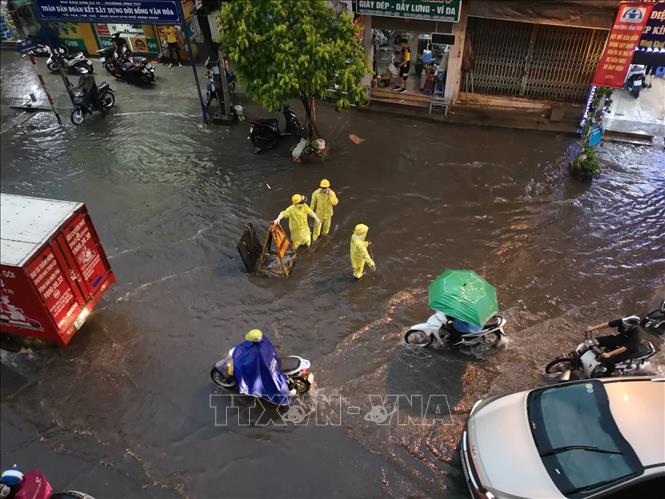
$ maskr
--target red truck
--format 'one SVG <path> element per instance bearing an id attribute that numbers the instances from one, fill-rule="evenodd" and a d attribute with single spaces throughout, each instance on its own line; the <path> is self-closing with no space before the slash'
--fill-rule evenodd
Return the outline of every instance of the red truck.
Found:
<path id="1" fill-rule="evenodd" d="M 65 346 L 82 326 L 89 314 L 111 284 L 115 283 L 115 278 L 85 205 L 81 203 L 5 194 L 0 195 L 0 332 L 36 338 Z"/>

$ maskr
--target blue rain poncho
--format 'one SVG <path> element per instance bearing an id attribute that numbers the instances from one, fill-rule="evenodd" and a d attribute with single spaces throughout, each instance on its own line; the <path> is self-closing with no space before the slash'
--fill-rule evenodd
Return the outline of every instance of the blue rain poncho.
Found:
<path id="1" fill-rule="evenodd" d="M 244 341 L 235 347 L 233 354 L 233 370 L 238 389 L 240 393 L 262 398 L 277 405 L 288 405 L 290 400 L 288 385 L 285 375 L 281 372 L 276 352 L 268 338 L 264 335 L 260 342 Z"/>

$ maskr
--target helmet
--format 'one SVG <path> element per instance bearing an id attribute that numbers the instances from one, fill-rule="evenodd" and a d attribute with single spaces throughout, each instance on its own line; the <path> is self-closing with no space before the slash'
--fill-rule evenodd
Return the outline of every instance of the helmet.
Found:
<path id="1" fill-rule="evenodd" d="M 359 236 L 364 235 L 366 235 L 368 231 L 368 226 L 364 224 L 359 224 L 355 226 L 354 233 L 355 234 Z"/>
<path id="2" fill-rule="evenodd" d="M 329 188 L 331 184 L 330 185 L 330 181 L 327 179 L 322 179 L 320 183 L 320 187 L 323 188 Z"/>
<path id="3" fill-rule="evenodd" d="M 0 484 L 7 486 L 11 488 L 15 489 L 19 487 L 23 480 L 24 476 L 20 469 L 15 465 L 10 468 L 4 471 L 0 476 Z"/>
<path id="4" fill-rule="evenodd" d="M 263 332 L 258 329 L 252 329 L 245 335 L 245 339 L 252 342 L 256 342 L 257 343 L 262 341 L 263 337 Z"/>
<path id="5" fill-rule="evenodd" d="M 291 199 L 293 204 L 298 204 L 306 201 L 306 197 L 300 194 L 294 194 Z"/>

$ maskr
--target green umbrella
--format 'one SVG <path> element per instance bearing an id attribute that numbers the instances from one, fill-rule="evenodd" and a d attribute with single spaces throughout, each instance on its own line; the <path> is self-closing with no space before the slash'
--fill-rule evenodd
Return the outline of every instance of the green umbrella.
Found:
<path id="1" fill-rule="evenodd" d="M 431 283 L 428 288 L 429 296 L 428 303 L 431 308 L 458 319 L 480 326 L 484 325 L 490 318 L 498 312 L 498 305 L 495 288 L 471 270 L 459 270 L 447 269 Z"/>

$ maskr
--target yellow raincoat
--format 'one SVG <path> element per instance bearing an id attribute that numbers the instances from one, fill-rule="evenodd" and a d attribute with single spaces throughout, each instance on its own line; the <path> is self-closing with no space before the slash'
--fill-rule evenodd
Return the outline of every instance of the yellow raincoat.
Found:
<path id="1" fill-rule="evenodd" d="M 303 245 L 310 246 L 311 242 L 311 233 L 307 218 L 308 215 L 316 219 L 316 215 L 306 203 L 299 203 L 290 206 L 279 214 L 279 218 L 288 218 L 290 235 L 291 240 L 294 250 Z"/>
<path id="2" fill-rule="evenodd" d="M 365 264 L 375 267 L 375 263 L 369 254 L 368 249 L 369 242 L 365 241 L 368 230 L 367 226 L 363 224 L 358 224 L 355 228 L 354 232 L 351 238 L 350 247 L 350 257 L 353 270 L 353 274 L 356 279 L 359 279 L 363 276 Z"/>
<path id="3" fill-rule="evenodd" d="M 320 219 L 320 223 L 315 223 L 313 231 L 313 240 L 315 241 L 321 234 L 328 235 L 330 229 L 332 216 L 333 216 L 333 207 L 338 205 L 338 199 L 335 193 L 332 189 L 328 189 L 328 195 L 321 189 L 317 189 L 312 195 L 311 208 Z"/>

